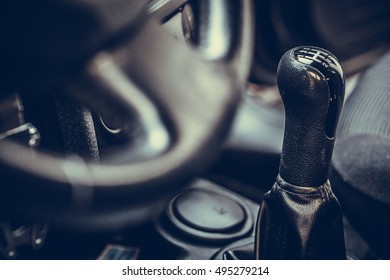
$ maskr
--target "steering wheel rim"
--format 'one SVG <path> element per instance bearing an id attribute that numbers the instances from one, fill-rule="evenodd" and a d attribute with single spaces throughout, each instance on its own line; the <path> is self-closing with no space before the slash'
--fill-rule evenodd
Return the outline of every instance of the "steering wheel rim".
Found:
<path id="1" fill-rule="evenodd" d="M 80 94 L 74 96 L 85 104 L 99 111 L 105 111 L 107 99 L 115 106 L 123 119 L 130 118 L 129 109 L 135 104 L 122 90 L 114 87 L 116 82 L 107 77 L 108 70 L 113 67 L 140 87 L 159 109 L 164 112 L 164 117 L 174 135 L 175 140 L 168 150 L 149 159 L 118 164 L 104 164 L 88 163 L 78 158 L 61 158 L 28 149 L 6 141 L 0 144 L 0 172 L 8 187 L 2 189 L 1 204 L 4 209 L 10 210 L 14 214 L 51 221 L 69 227 L 79 227 L 96 230 L 106 228 L 115 229 L 123 227 L 135 226 L 151 218 L 163 204 L 167 195 L 172 191 L 180 187 L 181 183 L 205 168 L 217 151 L 227 132 L 251 65 L 252 45 L 252 21 L 250 1 L 223 1 L 220 5 L 210 4 L 209 8 L 225 11 L 231 11 L 239 7 L 235 16 L 223 14 L 232 23 L 228 51 L 215 58 L 202 56 L 201 47 L 195 48 L 182 46 L 172 41 L 168 34 L 161 31 L 158 23 L 148 20 L 140 25 L 136 38 L 127 40 L 116 47 L 100 51 L 90 58 L 72 83 L 72 94 L 92 89 L 97 96 Z M 182 73 L 176 82 L 166 82 L 173 75 L 170 73 Z M 146 52 L 149 56 L 146 64 L 141 52 Z M 161 67 L 171 71 L 160 72 Z M 163 66 L 153 67 L 157 64 Z"/>

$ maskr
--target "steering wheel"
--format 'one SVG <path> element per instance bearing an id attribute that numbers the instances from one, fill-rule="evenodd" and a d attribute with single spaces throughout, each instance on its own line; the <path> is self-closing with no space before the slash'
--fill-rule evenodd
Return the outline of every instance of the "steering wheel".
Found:
<path id="1" fill-rule="evenodd" d="M 2 37 L 9 41 L 7 52 L 13 59 L 6 58 L 10 83 L 17 88 L 65 88 L 67 93 L 94 111 L 106 116 L 115 122 L 125 124 L 121 129 L 130 135 L 134 134 L 134 126 L 130 125 L 135 119 L 140 125 L 137 131 L 140 141 L 119 151 L 109 160 L 98 163 L 85 161 L 77 157 L 65 157 L 27 148 L 12 141 L 2 140 L 0 144 L 0 172 L 4 187 L 0 191 L 0 206 L 13 215 L 54 222 L 67 227 L 81 227 L 85 229 L 116 229 L 138 225 L 154 216 L 163 205 L 167 197 L 189 179 L 208 166 L 228 131 L 240 94 L 244 88 L 251 64 L 252 48 L 252 11 L 250 1 L 243 0 L 209 1 L 195 1 L 196 35 L 193 46 L 185 46 L 172 39 L 152 16 L 147 15 L 147 8 L 142 1 L 92 1 L 86 0 L 58 1 L 40 1 L 34 4 L 19 0 L 4 4 L 2 8 L 7 14 L 1 21 L 6 21 L 21 12 L 18 5 L 24 4 L 22 15 L 25 20 L 36 18 L 31 24 L 17 23 L 13 26 L 2 25 Z M 44 8 L 42 16 L 33 14 Z M 69 25 L 62 22 L 70 17 Z"/>

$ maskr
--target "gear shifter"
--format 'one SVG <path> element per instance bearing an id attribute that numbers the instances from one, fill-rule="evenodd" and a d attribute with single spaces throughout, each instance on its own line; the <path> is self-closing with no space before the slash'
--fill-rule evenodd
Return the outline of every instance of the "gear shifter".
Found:
<path id="1" fill-rule="evenodd" d="M 343 102 L 344 92 L 344 77 L 343 72 L 336 58 L 329 52 L 323 49 L 315 47 L 298 47 L 289 51 L 282 57 L 278 67 L 277 78 L 279 90 L 283 100 L 286 115 L 284 139 L 278 177 L 272 188 L 265 196 L 259 213 L 256 231 L 255 252 L 257 259 L 346 259 L 341 209 L 338 202 L 331 189 L 328 177 L 337 125 Z"/>

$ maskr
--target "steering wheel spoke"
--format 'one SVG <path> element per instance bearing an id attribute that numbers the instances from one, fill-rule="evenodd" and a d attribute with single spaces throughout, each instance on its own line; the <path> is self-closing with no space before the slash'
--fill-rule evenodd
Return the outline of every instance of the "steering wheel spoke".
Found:
<path id="1" fill-rule="evenodd" d="M 144 160 L 155 157 L 168 149 L 171 141 L 171 137 L 156 105 L 123 71 L 110 53 L 106 52 L 101 52 L 89 61 L 78 83 L 69 86 L 68 92 L 83 103 L 98 112 L 101 122 L 106 129 L 113 134 L 121 134 L 131 140 L 131 148 L 124 156 L 120 156 L 123 152 L 110 156 L 109 162 L 113 163 L 137 161 Z M 93 92 L 96 98 L 85 98 L 89 92 Z"/>
<path id="2" fill-rule="evenodd" d="M 111 227 L 135 225 L 155 214 L 157 205 L 184 181 L 205 169 L 217 153 L 219 146 L 228 132 L 240 94 L 244 88 L 251 63 L 252 47 L 252 22 L 250 2 L 237 0 L 224 3 L 240 9 L 221 7 L 221 12 L 211 13 L 229 16 L 229 31 L 225 35 L 230 39 L 222 42 L 228 44 L 223 55 L 210 57 L 202 49 L 202 45 L 188 46 L 172 40 L 171 35 L 163 30 L 154 18 L 140 23 L 134 34 L 105 48 L 89 57 L 75 76 L 67 85 L 68 92 L 104 118 L 110 119 L 110 123 L 119 124 L 120 130 L 137 140 L 102 163 L 88 163 L 79 159 L 63 158 L 17 146 L 13 143 L 3 142 L 0 146 L 0 169 L 18 180 L 8 180 L 12 187 L 2 191 L 7 199 L 2 206 L 22 214 L 81 227 Z M 73 207 L 85 200 L 88 207 Z M 209 34 L 202 34 L 203 38 L 215 35 L 214 31 Z M 26 205 L 23 209 L 15 205 Z M 162 193 L 157 199 L 155 193 Z M 227 10 L 236 12 L 226 14 Z"/>

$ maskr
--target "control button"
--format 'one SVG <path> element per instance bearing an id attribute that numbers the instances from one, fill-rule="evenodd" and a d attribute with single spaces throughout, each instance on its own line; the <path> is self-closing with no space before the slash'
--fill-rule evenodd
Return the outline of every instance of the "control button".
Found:
<path id="1" fill-rule="evenodd" d="M 166 216 L 170 222 L 166 224 L 166 229 L 179 231 L 198 240 L 217 242 L 228 242 L 246 235 L 252 231 L 253 227 L 253 219 L 251 210 L 245 202 L 237 195 L 225 190 L 220 186 L 204 180 L 200 180 L 172 199 L 166 210 Z"/>
<path id="2" fill-rule="evenodd" d="M 235 201 L 219 193 L 203 190 L 193 190 L 180 194 L 175 200 L 173 206 L 178 218 L 187 225 L 199 230 L 209 232 L 230 232 L 239 229 L 241 225 L 245 222 L 246 214 L 241 206 Z"/>

